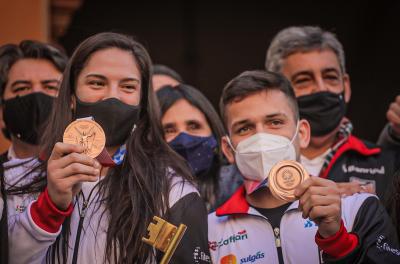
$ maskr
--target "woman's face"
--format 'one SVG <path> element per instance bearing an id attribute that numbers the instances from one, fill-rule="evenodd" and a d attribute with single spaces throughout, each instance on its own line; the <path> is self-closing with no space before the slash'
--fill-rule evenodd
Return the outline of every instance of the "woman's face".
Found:
<path id="1" fill-rule="evenodd" d="M 164 132 L 164 137 L 167 142 L 171 141 L 177 136 L 181 133 L 184 132 L 191 135 L 204 137 L 211 136 L 212 132 L 210 127 L 204 114 L 197 108 L 190 104 L 187 100 L 183 99 L 179 99 L 166 111 L 162 118 L 162 124 Z"/>
<path id="2" fill-rule="evenodd" d="M 81 101 L 92 103 L 111 98 L 116 98 L 129 105 L 137 105 L 140 103 L 141 85 L 141 75 L 134 56 L 130 52 L 116 48 L 107 48 L 96 52 L 91 55 L 79 75 L 77 80 L 76 95 Z"/>

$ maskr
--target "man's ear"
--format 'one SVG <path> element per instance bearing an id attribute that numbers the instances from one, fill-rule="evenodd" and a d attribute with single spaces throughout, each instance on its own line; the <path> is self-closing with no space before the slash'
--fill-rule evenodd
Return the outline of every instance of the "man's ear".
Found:
<path id="1" fill-rule="evenodd" d="M 308 147 L 310 141 L 311 133 L 311 129 L 310 125 L 308 121 L 304 119 L 301 119 L 299 122 L 298 140 L 300 149 L 304 149 Z"/>
<path id="2" fill-rule="evenodd" d="M 351 89 L 350 78 L 348 74 L 346 74 L 348 73 L 344 74 L 343 80 L 344 88 L 344 98 L 346 103 L 349 103 L 351 96 Z"/>
<path id="3" fill-rule="evenodd" d="M 222 151 L 224 155 L 227 159 L 229 163 L 234 164 L 235 162 L 235 156 L 233 151 L 228 142 L 228 140 L 229 140 L 227 136 L 223 136 L 221 139 L 221 145 Z"/>

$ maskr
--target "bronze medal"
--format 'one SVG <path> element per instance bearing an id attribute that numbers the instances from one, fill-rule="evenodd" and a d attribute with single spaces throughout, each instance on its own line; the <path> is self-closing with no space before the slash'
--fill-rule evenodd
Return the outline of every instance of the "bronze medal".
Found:
<path id="1" fill-rule="evenodd" d="M 271 170 L 268 178 L 270 191 L 276 198 L 290 202 L 296 200 L 294 193 L 295 188 L 309 177 L 308 173 L 305 170 L 301 164 L 295 161 L 281 161 L 274 166 Z"/>
<path id="2" fill-rule="evenodd" d="M 79 119 L 69 124 L 64 133 L 63 138 L 63 142 L 65 143 L 83 146 L 85 148 L 84 153 L 92 158 L 96 158 L 103 150 L 105 146 L 106 140 L 105 132 L 99 124 L 92 120 L 88 119 Z"/>

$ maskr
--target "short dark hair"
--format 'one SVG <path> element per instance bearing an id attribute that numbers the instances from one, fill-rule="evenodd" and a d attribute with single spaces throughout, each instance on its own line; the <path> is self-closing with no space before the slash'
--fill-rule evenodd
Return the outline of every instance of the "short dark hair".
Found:
<path id="1" fill-rule="evenodd" d="M 13 44 L 7 44 L 0 47 L 0 94 L 2 98 L 8 79 L 8 75 L 11 68 L 18 60 L 30 58 L 35 59 L 44 59 L 50 62 L 62 73 L 66 66 L 68 58 L 64 52 L 49 44 L 43 43 L 38 41 L 28 40 L 23 40 L 19 45 Z"/>
<path id="2" fill-rule="evenodd" d="M 299 113 L 298 106 L 294 91 L 289 81 L 281 74 L 268 71 L 256 70 L 252 71 L 245 71 L 233 79 L 224 87 L 220 101 L 220 112 L 226 126 L 226 115 L 225 110 L 226 106 L 236 100 L 240 100 L 250 95 L 258 92 L 275 90 L 280 91 L 285 94 L 289 101 L 296 121 L 299 117 Z"/>
<path id="3" fill-rule="evenodd" d="M 182 77 L 175 71 L 169 67 L 165 65 L 157 64 L 156 63 L 153 67 L 153 75 L 164 75 L 168 76 L 172 78 L 180 83 L 182 83 L 184 82 Z"/>

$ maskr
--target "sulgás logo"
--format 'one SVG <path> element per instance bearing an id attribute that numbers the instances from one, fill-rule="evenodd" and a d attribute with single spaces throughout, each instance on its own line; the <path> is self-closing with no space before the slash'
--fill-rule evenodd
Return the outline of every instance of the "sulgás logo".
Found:
<path id="1" fill-rule="evenodd" d="M 265 256 L 266 255 L 262 252 L 258 251 L 257 253 L 253 255 L 249 255 L 248 257 L 240 259 L 240 264 L 247 263 L 252 263 L 256 261 L 256 260 L 263 259 Z"/>
<path id="2" fill-rule="evenodd" d="M 235 243 L 242 240 L 248 239 L 248 235 L 246 230 L 242 230 L 242 231 L 237 232 L 237 234 L 234 234 L 225 239 L 223 238 L 219 241 L 210 241 L 209 244 L 209 248 L 214 251 L 218 248 L 225 246 L 231 243 Z"/>

